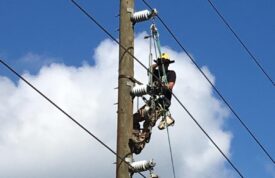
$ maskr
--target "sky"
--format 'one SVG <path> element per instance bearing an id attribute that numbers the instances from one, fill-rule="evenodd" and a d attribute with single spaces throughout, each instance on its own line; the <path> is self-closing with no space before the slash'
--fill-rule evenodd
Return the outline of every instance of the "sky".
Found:
<path id="1" fill-rule="evenodd" d="M 60 0 L 38 1 L 0 0 L 0 58 L 8 63 L 44 93 L 106 143 L 115 150 L 116 146 L 116 111 L 117 91 L 113 89 L 117 86 L 118 46 L 112 41 L 68 0 Z M 0 177 L 37 177 L 42 178 L 52 177 L 56 178 L 69 177 L 113 177 L 115 173 L 115 156 L 74 124 L 25 84 L 8 71 L 4 66 L 0 66 L 0 173 Z M 158 10 L 159 14 L 199 65 L 248 127 L 256 136 L 273 158 L 275 157 L 274 128 L 275 102 L 274 86 L 270 83 L 212 9 L 206 0 L 186 0 L 162 1 L 150 0 L 149 3 Z M 167 51 L 175 62 L 171 67 L 177 74 L 177 80 L 174 92 L 244 176 L 251 178 L 275 178 L 275 167 L 194 66 L 186 55 L 157 19 L 156 21 L 159 31 L 163 51 Z M 234 178 L 238 175 L 174 99 L 170 110 L 177 123 L 170 130 L 176 175 L 184 178 L 219 177 Z M 218 1 L 214 0 L 215 4 L 271 77 L 275 80 L 275 49 L 275 21 L 275 2 L 270 0 L 258 1 L 260 0 Z M 135 156 L 135 160 L 154 159 L 157 163 L 155 171 L 160 177 L 172 177 L 172 173 L 166 132 L 154 128 L 151 141 L 140 155 Z M 119 1 L 110 1 L 108 5 L 102 1 L 78 0 L 114 37 L 118 38 L 119 15 Z M 135 25 L 135 55 L 146 64 L 148 63 L 149 43 L 142 38 L 148 33 L 151 21 Z M 147 82 L 146 71 L 135 62 L 135 78 Z M 135 11 L 147 9 L 141 0 L 135 0 Z M 160 147 L 160 142 L 165 144 Z"/>

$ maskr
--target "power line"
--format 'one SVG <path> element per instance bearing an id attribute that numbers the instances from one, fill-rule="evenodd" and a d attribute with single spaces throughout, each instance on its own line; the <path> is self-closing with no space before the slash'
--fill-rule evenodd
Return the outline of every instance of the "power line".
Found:
<path id="1" fill-rule="evenodd" d="M 91 20 L 103 31 L 114 41 L 123 49 L 125 50 L 125 52 L 129 54 L 134 59 L 145 69 L 151 74 L 158 79 L 158 81 L 162 83 L 157 77 L 156 75 L 151 72 L 150 71 L 143 63 L 128 51 L 125 47 L 121 45 L 119 41 L 115 38 L 93 17 L 84 9 L 77 3 L 73 0 L 71 0 L 87 17 Z M 192 115 L 182 103 L 176 96 L 175 94 L 174 94 L 170 91 L 175 98 L 182 107 L 195 122 L 196 124 L 203 132 L 212 143 L 218 150 L 228 162 L 232 167 L 239 175 L 239 176 L 243 178 L 242 174 L 241 173 L 234 165 L 230 160 L 223 152 L 213 140 L 202 127 L 196 120 Z"/>
<path id="2" fill-rule="evenodd" d="M 1 63 L 8 69 L 18 77 L 22 80 L 29 86 L 39 94 L 50 103 L 65 115 L 77 125 L 91 136 L 102 145 L 111 152 L 119 158 L 120 160 L 124 162 L 131 167 L 132 167 L 125 159 L 120 156 L 113 150 L 96 136 L 92 133 L 75 119 L 70 115 L 54 102 L 39 90 L 34 86 L 27 80 L 17 72 L 10 66 L 7 63 L 0 59 L 0 63 Z M 147 177 L 140 173 L 139 173 L 142 177 L 146 178 Z"/>
<path id="3" fill-rule="evenodd" d="M 239 42 L 243 47 L 245 50 L 253 60 L 263 73 L 272 84 L 274 86 L 275 86 L 275 82 L 272 79 L 270 75 L 268 75 L 268 74 L 265 70 L 260 63 L 252 53 L 241 39 L 237 33 L 233 29 L 217 8 L 211 1 L 212 0 L 207 0 L 213 9 L 222 20 L 223 22 L 229 29 L 234 35 Z"/>
<path id="4" fill-rule="evenodd" d="M 169 33 L 181 48 L 187 55 L 192 62 L 204 77 L 212 87 L 219 96 L 239 121 L 241 124 L 249 134 L 260 147 L 262 150 L 271 161 L 275 164 L 275 162 L 271 155 L 268 152 L 253 133 L 252 132 L 246 125 L 242 120 L 239 115 L 235 111 L 227 101 L 222 95 L 220 91 L 214 85 L 211 81 L 198 65 L 193 58 L 183 46 L 170 29 L 158 14 L 157 17 Z M 147 5 L 151 10 L 153 8 L 144 0 L 142 0 L 146 6 Z"/>

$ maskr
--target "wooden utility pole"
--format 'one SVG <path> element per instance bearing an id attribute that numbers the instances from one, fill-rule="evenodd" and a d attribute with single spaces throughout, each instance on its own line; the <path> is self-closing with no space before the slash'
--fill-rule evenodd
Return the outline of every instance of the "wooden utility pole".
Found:
<path id="1" fill-rule="evenodd" d="M 130 78 L 134 76 L 134 66 L 133 57 L 128 54 L 121 46 L 119 49 L 119 68 L 118 105 L 117 135 L 117 154 L 122 158 L 133 158 L 129 146 L 129 139 L 132 135 L 133 123 L 133 117 L 132 119 L 133 111 L 133 106 L 132 97 L 130 94 L 132 82 Z M 120 29 L 119 38 L 120 44 L 124 47 L 133 55 L 134 51 L 134 31 L 133 26 L 131 20 L 131 15 L 133 11 L 134 7 L 134 0 L 120 0 Z M 130 178 L 128 169 L 130 167 L 121 160 L 122 159 L 117 158 L 116 173 L 116 178 Z"/>

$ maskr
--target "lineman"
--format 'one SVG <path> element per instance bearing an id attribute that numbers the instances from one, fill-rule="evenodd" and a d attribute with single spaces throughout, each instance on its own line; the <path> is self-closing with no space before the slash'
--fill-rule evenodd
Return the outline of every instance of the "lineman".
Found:
<path id="1" fill-rule="evenodd" d="M 132 151 L 137 154 L 141 152 L 145 145 L 146 142 L 147 144 L 150 140 L 152 127 L 154 127 L 156 123 L 160 116 L 164 116 L 162 120 L 157 127 L 161 130 L 164 129 L 166 125 L 169 126 L 174 124 L 174 120 L 168 110 L 170 106 L 171 102 L 172 94 L 172 90 L 175 84 L 176 78 L 176 73 L 172 70 L 168 70 L 169 65 L 175 61 L 172 61 L 167 53 L 162 53 L 161 57 L 153 61 L 156 63 L 152 65 L 153 71 L 153 82 L 155 87 L 156 85 L 158 89 L 152 93 L 158 97 L 156 98 L 154 97 L 156 105 L 154 107 L 150 106 L 152 103 L 150 100 L 136 112 L 133 116 L 133 137 L 130 141 L 130 147 Z M 142 130 L 140 127 L 140 122 L 144 121 Z M 162 83 L 158 82 L 161 81 Z M 155 77 L 158 76 L 158 78 Z"/>

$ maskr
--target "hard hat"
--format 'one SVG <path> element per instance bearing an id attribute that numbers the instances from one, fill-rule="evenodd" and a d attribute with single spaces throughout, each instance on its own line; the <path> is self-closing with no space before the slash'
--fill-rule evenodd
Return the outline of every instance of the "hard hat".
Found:
<path id="1" fill-rule="evenodd" d="M 169 61 L 170 58 L 168 53 L 162 53 L 161 56 L 162 59 L 166 59 L 167 60 L 168 59 Z"/>
<path id="2" fill-rule="evenodd" d="M 168 53 L 162 53 L 160 58 L 162 59 L 164 63 L 170 63 L 168 64 L 173 63 L 176 61 L 172 61 L 171 62 L 170 57 Z"/>

